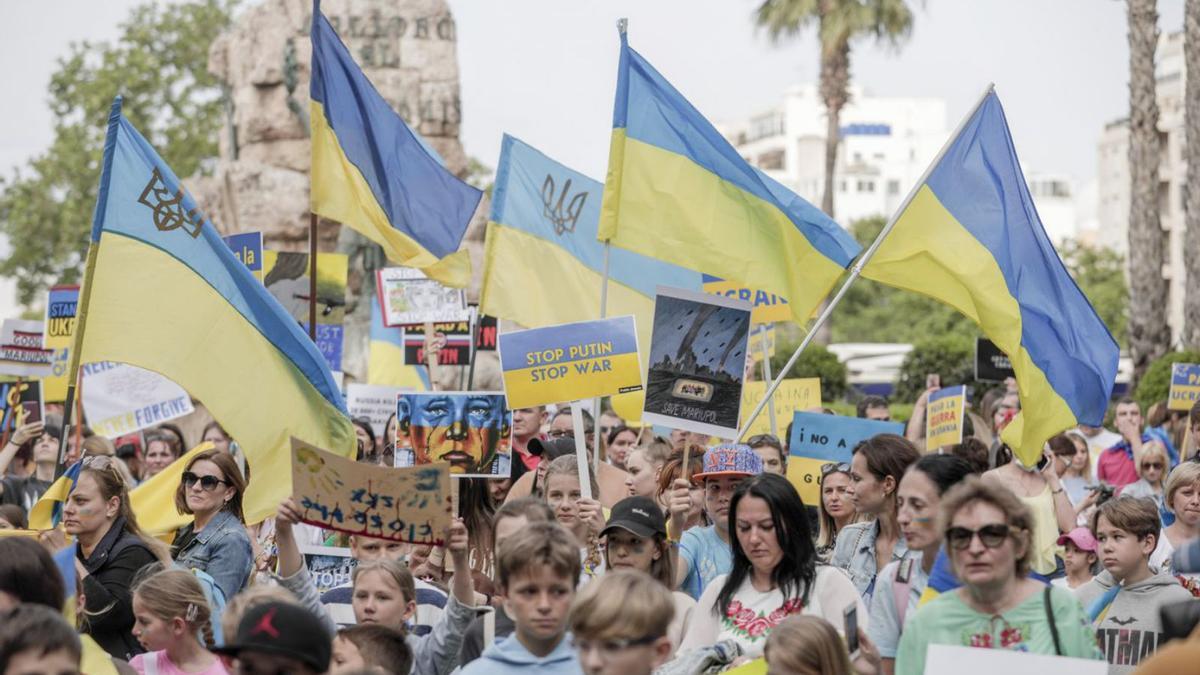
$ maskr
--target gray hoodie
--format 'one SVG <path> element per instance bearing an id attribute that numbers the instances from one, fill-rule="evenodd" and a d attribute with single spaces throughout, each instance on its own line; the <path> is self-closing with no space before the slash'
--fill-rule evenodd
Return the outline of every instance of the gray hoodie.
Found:
<path id="1" fill-rule="evenodd" d="M 1110 675 L 1132 673 L 1143 660 L 1149 658 L 1164 640 L 1159 612 L 1161 606 L 1193 597 L 1173 576 L 1158 573 L 1140 582 L 1119 589 L 1104 612 L 1100 605 L 1107 593 L 1113 590 L 1115 581 L 1112 575 L 1106 570 L 1075 591 L 1087 615 L 1093 619 L 1099 646 L 1108 662 Z"/>

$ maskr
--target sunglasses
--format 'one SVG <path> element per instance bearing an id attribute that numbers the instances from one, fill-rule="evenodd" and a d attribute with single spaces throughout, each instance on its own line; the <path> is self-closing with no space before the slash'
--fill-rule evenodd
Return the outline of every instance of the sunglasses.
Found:
<path id="1" fill-rule="evenodd" d="M 229 481 L 223 480 L 211 475 L 200 476 L 190 471 L 185 471 L 182 475 L 182 480 L 185 487 L 190 488 L 198 482 L 203 490 L 208 491 L 212 491 L 219 485 L 230 485 Z"/>
<path id="2" fill-rule="evenodd" d="M 851 467 L 849 463 L 837 463 L 830 462 L 821 465 L 820 469 L 822 477 L 834 472 L 847 473 L 847 474 L 851 472 Z"/>
<path id="3" fill-rule="evenodd" d="M 987 548 L 994 549 L 1001 546 L 1011 533 L 1011 528 L 1005 524 L 988 524 L 977 530 L 972 530 L 962 527 L 950 527 L 945 532 L 945 539 L 949 546 L 956 550 L 964 550 L 969 547 L 974 537 L 978 536 L 982 544 Z"/>
<path id="4" fill-rule="evenodd" d="M 1162 470 L 1165 466 L 1161 463 L 1145 463 L 1141 465 L 1143 470 L 1147 470 L 1151 469 Z"/>

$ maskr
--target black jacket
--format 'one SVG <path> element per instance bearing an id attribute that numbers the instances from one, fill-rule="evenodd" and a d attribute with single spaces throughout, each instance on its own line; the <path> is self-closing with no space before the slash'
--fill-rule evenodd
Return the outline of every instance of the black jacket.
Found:
<path id="1" fill-rule="evenodd" d="M 88 558 L 84 558 L 81 549 L 77 549 L 77 557 L 89 574 L 82 580 L 86 613 L 84 631 L 112 656 L 126 660 L 144 651 L 131 632 L 134 622 L 132 606 L 132 585 L 136 574 L 145 566 L 159 561 L 143 541 L 125 528 L 125 520 L 119 516 Z"/>

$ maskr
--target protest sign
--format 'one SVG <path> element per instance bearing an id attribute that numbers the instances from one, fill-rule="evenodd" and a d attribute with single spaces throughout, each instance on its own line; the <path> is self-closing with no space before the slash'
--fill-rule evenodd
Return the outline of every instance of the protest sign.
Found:
<path id="1" fill-rule="evenodd" d="M 42 391 L 42 384 L 36 380 L 24 380 L 19 382 L 8 382 L 0 383 L 0 432 L 10 432 L 25 424 L 44 420 L 44 411 Z"/>
<path id="2" fill-rule="evenodd" d="M 423 544 L 441 544 L 451 521 L 449 464 L 441 463 L 398 469 L 356 462 L 320 449 L 292 437 L 292 482 L 293 498 L 302 511 L 302 521 L 316 526 L 369 537 Z"/>
<path id="3" fill-rule="evenodd" d="M 821 466 L 827 463 L 850 463 L 853 449 L 858 442 L 879 434 L 904 434 L 904 424 L 896 422 L 886 422 L 819 413 L 799 412 L 793 414 L 793 427 L 788 446 L 787 477 L 796 488 L 805 504 L 816 505 L 820 496 Z"/>
<path id="4" fill-rule="evenodd" d="M 446 343 L 438 354 L 438 365 L 469 366 L 472 353 L 471 348 L 471 321 L 466 321 L 433 323 L 434 333 L 442 333 L 446 338 Z M 426 342 L 424 324 L 403 326 L 402 339 L 404 349 L 403 358 L 405 365 L 426 365 L 425 342 Z M 495 317 L 476 315 L 475 320 L 477 324 L 476 329 L 475 351 L 495 351 L 497 346 L 497 321 Z"/>
<path id="5" fill-rule="evenodd" d="M 346 386 L 346 405 L 351 417 L 356 418 L 364 417 L 368 419 L 374 431 L 382 446 L 386 422 L 396 412 L 397 396 L 404 391 L 409 390 L 401 387 L 369 384 L 352 383 Z"/>
<path id="6" fill-rule="evenodd" d="M 690 291 L 660 287 L 656 297 L 643 421 L 723 438 L 736 438 L 745 372 L 746 350 L 751 319 L 749 303 L 725 297 Z"/>
<path id="7" fill-rule="evenodd" d="M 323 594 L 334 588 L 351 583 L 353 571 L 358 561 L 354 559 L 349 548 L 341 547 L 306 545 L 302 543 L 299 547 L 310 577 L 319 594 Z"/>
<path id="8" fill-rule="evenodd" d="M 342 360 L 348 265 L 348 258 L 345 254 L 319 253 L 317 263 L 316 345 L 332 372 L 342 372 Z M 310 290 L 308 253 L 265 251 L 263 255 L 264 285 L 307 333 L 309 322 L 309 302 Z"/>
<path id="9" fill-rule="evenodd" d="M 1010 377 L 1016 377 L 1009 358 L 997 345 L 987 338 L 979 337 L 976 344 L 975 361 L 975 379 L 981 381 L 1003 382 Z"/>
<path id="10" fill-rule="evenodd" d="M 89 424 L 95 433 L 111 439 L 189 414 L 195 409 L 187 392 L 170 380 L 154 372 L 126 364 L 113 362 L 86 363 L 81 366 L 82 376 L 83 407 Z"/>
<path id="11" fill-rule="evenodd" d="M 469 320 L 464 290 L 448 287 L 426 277 L 420 270 L 404 267 L 381 268 L 377 273 L 377 290 L 383 313 L 384 324 L 392 328 L 407 324 L 422 324 L 426 322 L 456 322 Z"/>
<path id="12" fill-rule="evenodd" d="M 773 396 L 772 403 L 777 418 L 783 426 L 790 422 L 794 411 L 806 411 L 821 406 L 820 378 L 790 378 L 783 380 Z M 742 410 L 748 413 L 754 409 L 764 396 L 769 383 L 763 382 L 747 382 L 742 393 Z M 747 437 L 770 432 L 769 417 L 765 413 L 759 415 L 747 432 Z M 782 436 L 783 427 L 779 431 Z"/>
<path id="13" fill-rule="evenodd" d="M 52 350 L 46 349 L 43 344 L 43 322 L 17 319 L 6 319 L 0 327 L 0 375 L 11 375 L 24 378 L 41 378 L 52 374 Z"/>
<path id="14" fill-rule="evenodd" d="M 775 294 L 753 289 L 706 274 L 702 278 L 703 292 L 743 301 L 752 304 L 752 320 L 754 324 L 772 323 L 782 321 L 792 321 L 793 318 L 787 300 Z"/>
<path id="15" fill-rule="evenodd" d="M 751 360 L 756 363 L 760 362 L 764 357 L 770 358 L 774 356 L 776 351 L 776 330 L 774 325 L 766 326 L 761 325 L 751 331 L 749 339 L 748 350 Z"/>
<path id="16" fill-rule="evenodd" d="M 411 461 L 414 466 L 447 461 L 453 477 L 474 477 L 495 478 L 511 476 L 511 414 L 506 407 L 504 394 L 497 392 L 411 392 L 399 394 L 396 400 L 397 432 L 395 457 L 398 466 Z"/>
<path id="17" fill-rule="evenodd" d="M 511 408 L 522 408 L 642 390 L 642 384 L 635 321 L 632 315 L 605 319 L 564 324 L 501 334 L 498 339 L 500 360 L 508 403 Z"/>
<path id="18" fill-rule="evenodd" d="M 51 373 L 43 379 L 43 397 L 49 401 L 64 401 L 66 396 L 71 345 L 72 347 L 79 292 L 79 286 L 54 286 L 49 290 L 45 315 L 43 347 L 51 351 Z"/>
<path id="19" fill-rule="evenodd" d="M 1168 399 L 1168 410 L 1190 410 L 1195 403 L 1200 400 L 1200 365 L 1195 364 L 1175 363 L 1172 367 L 1172 376 Z"/>
<path id="20" fill-rule="evenodd" d="M 926 449 L 931 450 L 960 443 L 963 439 L 966 392 L 965 384 L 959 386 L 940 389 L 929 396 L 926 412 Z"/>
<path id="21" fill-rule="evenodd" d="M 246 266 L 261 283 L 263 280 L 263 266 L 264 262 L 263 239 L 261 232 L 245 232 L 222 237 L 224 241 L 234 254 L 236 258 Z M 324 254 L 319 254 L 318 265 L 320 262 L 320 256 Z"/>
<path id="22" fill-rule="evenodd" d="M 930 644 L 927 651 L 924 675 L 959 675 L 964 672 L 964 664 L 970 664 L 970 675 L 1012 675 L 1017 672 L 1023 675 L 1060 675 L 1065 672 L 1074 675 L 1106 675 L 1109 671 L 1108 661 L 1028 653 L 1030 652 L 999 648 L 982 650 L 978 647 L 971 647 Z"/>

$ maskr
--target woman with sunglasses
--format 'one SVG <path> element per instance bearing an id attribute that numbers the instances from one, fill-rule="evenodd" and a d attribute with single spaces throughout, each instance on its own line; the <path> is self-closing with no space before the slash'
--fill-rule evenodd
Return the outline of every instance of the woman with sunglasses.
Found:
<path id="1" fill-rule="evenodd" d="M 942 500 L 940 518 L 951 569 L 963 586 L 939 595 L 918 609 L 905 626 L 896 656 L 896 674 L 923 674 L 928 646 L 932 644 L 1000 649 L 1092 659 L 1101 658 L 1095 635 L 1078 600 L 1069 590 L 1047 585 L 1029 578 L 1033 521 L 1030 511 L 1011 491 L 993 481 L 971 476 L 950 490 Z"/>
<path id="2" fill-rule="evenodd" d="M 251 572 L 253 560 L 252 545 L 244 523 L 242 500 L 246 485 L 234 458 L 228 452 L 212 449 L 197 453 L 187 464 L 175 496 L 175 503 L 179 514 L 193 514 L 193 522 L 180 529 L 173 542 L 172 552 L 177 566 L 204 571 L 212 577 L 227 599 L 245 587 Z"/>
<path id="3" fill-rule="evenodd" d="M 1170 468 L 1167 450 L 1159 440 L 1154 440 L 1144 443 L 1142 452 L 1135 467 L 1139 480 L 1123 487 L 1119 492 L 1119 496 L 1129 496 L 1148 499 L 1152 500 L 1159 509 L 1161 514 L 1164 509 L 1164 488 L 1165 478 Z M 1173 519 L 1165 524 L 1170 525 Z"/>
<path id="4" fill-rule="evenodd" d="M 850 494 L 850 463 L 831 462 L 821 465 L 820 499 L 818 503 L 818 534 L 816 544 L 818 561 L 824 564 L 828 564 L 832 555 L 838 534 L 847 524 L 857 522 L 859 518 Z"/>

